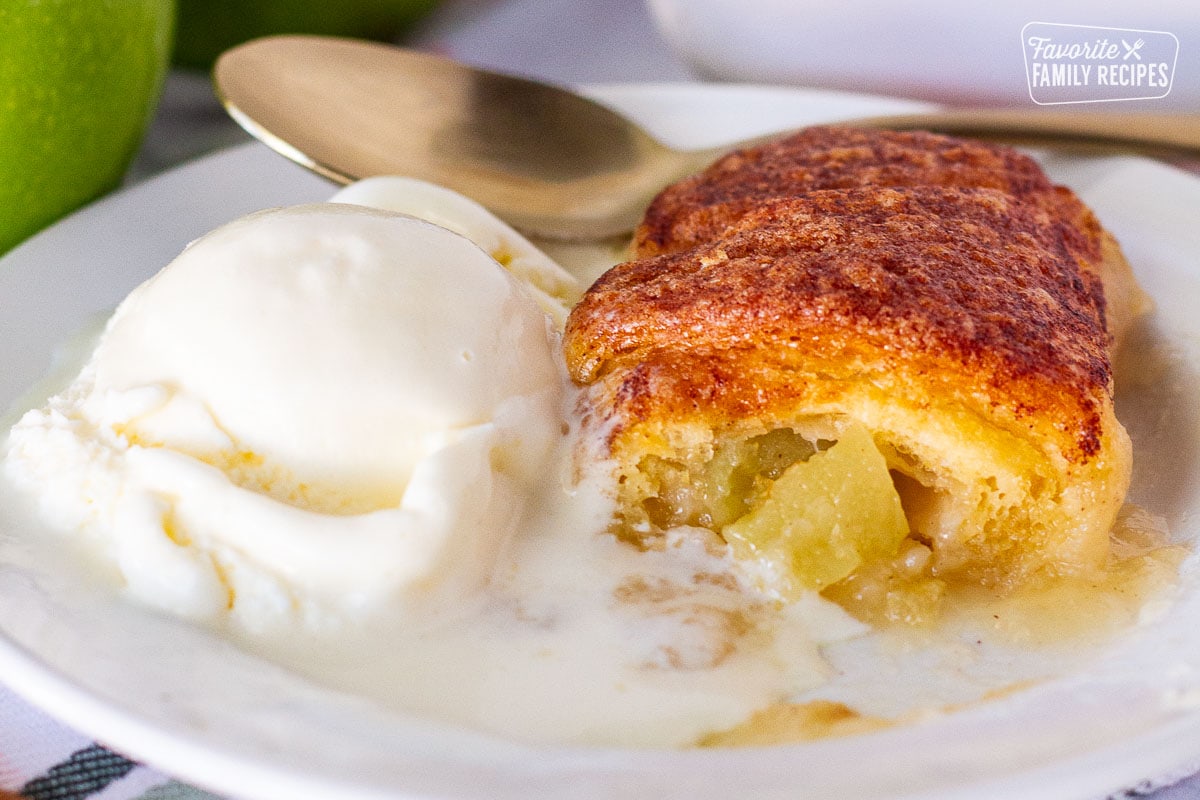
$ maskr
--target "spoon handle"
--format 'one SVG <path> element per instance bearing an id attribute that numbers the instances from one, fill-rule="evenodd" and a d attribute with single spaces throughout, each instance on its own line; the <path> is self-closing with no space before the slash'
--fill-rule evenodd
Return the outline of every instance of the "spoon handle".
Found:
<path id="1" fill-rule="evenodd" d="M 1101 146 L 1159 153 L 1172 152 L 1200 156 L 1200 115 L 1127 112 L 1117 113 L 1036 109 L 982 110 L 948 110 L 919 114 L 877 117 L 854 121 L 858 124 L 897 129 L 919 128 L 943 132 L 1004 139 L 1010 141 Z"/>
<path id="2" fill-rule="evenodd" d="M 1200 160 L 1200 114 L 1163 114 L 1136 112 L 1059 111 L 1039 109 L 980 109 L 942 110 L 905 114 L 849 119 L 835 123 L 898 130 L 925 130 L 1002 141 L 1015 144 L 1044 145 L 1102 152 L 1134 152 L 1156 156 L 1182 156 Z M 679 163 L 675 169 L 680 176 L 699 170 L 731 150 L 755 146 L 780 137 L 787 132 L 774 132 L 721 146 L 677 153 Z"/>

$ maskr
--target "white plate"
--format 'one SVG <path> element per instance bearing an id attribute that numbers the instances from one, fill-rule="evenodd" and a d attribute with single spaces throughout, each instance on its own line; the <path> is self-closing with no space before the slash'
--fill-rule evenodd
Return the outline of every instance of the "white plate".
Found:
<path id="1" fill-rule="evenodd" d="M 1200 596 L 1190 559 L 1178 599 L 1161 619 L 1126 634 L 1081 673 L 1045 683 L 1002 700 L 880 733 L 803 745 L 740 751 L 658 752 L 532 747 L 380 710 L 363 701 L 324 690 L 238 650 L 214 635 L 89 590 L 68 553 L 45 553 L 0 524 L 0 673 L 7 684 L 64 721 L 137 758 L 197 784 L 240 797 L 328 800 L 406 796 L 447 798 L 614 797 L 683 798 L 774 797 L 1089 797 L 1167 773 L 1200 758 Z M 324 199 L 332 188 L 256 144 L 219 153 L 98 203 L 47 231 L 0 261 L 0 408 L 11 404 L 46 371 L 54 348 L 174 256 L 187 241 L 230 218 L 260 207 Z M 1172 520 L 1183 538 L 1196 538 L 1200 497 L 1195 466 L 1200 414 L 1185 390 L 1193 365 L 1200 365 L 1200 318 L 1192 311 L 1200 294 L 1200 180 L 1139 159 L 1058 161 L 1047 164 L 1056 178 L 1075 186 L 1121 240 L 1147 289 L 1159 303 L 1156 326 L 1171 343 L 1160 382 L 1164 408 L 1134 434 L 1149 445 L 1140 452 L 1138 493 Z M 744 87 L 598 87 L 596 95 L 638 117 L 673 143 L 702 146 L 778 128 L 847 116 L 905 110 L 909 104 L 836 94 Z"/>

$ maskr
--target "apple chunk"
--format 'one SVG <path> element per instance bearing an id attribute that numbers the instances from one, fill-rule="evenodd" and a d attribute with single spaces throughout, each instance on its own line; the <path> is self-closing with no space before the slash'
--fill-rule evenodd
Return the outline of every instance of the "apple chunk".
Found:
<path id="1" fill-rule="evenodd" d="M 789 600 L 805 590 L 818 591 L 848 576 L 862 564 L 892 557 L 910 531 L 884 458 L 865 429 L 853 425 L 829 448 L 787 468 L 747 514 L 721 531 L 737 557 L 754 563 L 768 589 Z"/>

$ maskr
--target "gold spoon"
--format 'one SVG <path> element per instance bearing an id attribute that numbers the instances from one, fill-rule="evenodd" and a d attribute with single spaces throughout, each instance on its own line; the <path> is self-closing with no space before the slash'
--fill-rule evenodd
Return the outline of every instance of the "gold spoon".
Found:
<path id="1" fill-rule="evenodd" d="M 249 132 L 279 152 L 322 175 L 342 183 L 375 175 L 402 174 L 439 183 L 474 198 L 524 232 L 548 238 L 584 240 L 630 232 L 653 195 L 668 183 L 704 167 L 721 154 L 746 142 L 700 151 L 676 151 L 660 143 L 633 122 L 606 107 L 559 87 L 478 69 L 426 53 L 356 40 L 296 35 L 262 38 L 225 52 L 214 68 L 214 88 L 231 116 Z M 952 111 L 852 120 L 854 124 L 902 129 L 917 128 L 1036 141 L 1070 142 L 1200 151 L 1200 115 L 1031 111 Z"/>

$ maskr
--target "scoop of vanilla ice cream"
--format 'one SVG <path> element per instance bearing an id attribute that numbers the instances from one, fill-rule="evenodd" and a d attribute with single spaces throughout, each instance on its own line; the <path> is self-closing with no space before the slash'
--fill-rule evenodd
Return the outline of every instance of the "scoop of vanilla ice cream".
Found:
<path id="1" fill-rule="evenodd" d="M 329 513 L 358 513 L 396 505 L 417 463 L 468 428 L 505 417 L 509 406 L 558 382 L 544 320 L 513 281 L 470 241 L 434 226 L 388 214 L 332 205 L 296 208 L 257 215 L 226 226 L 191 246 L 168 268 L 131 295 L 117 311 L 93 357 L 95 387 L 83 409 L 90 417 L 119 419 L 130 439 L 146 446 L 164 445 L 208 459 L 233 458 L 226 466 L 259 489 L 291 503 Z"/>
<path id="2" fill-rule="evenodd" d="M 466 592 L 484 582 L 561 434 L 563 377 L 549 320 L 526 289 L 474 243 L 452 231 L 408 216 L 343 204 L 318 204 L 258 213 L 225 226 L 191 244 L 175 261 L 132 293 L 112 316 L 89 363 L 71 387 L 22 419 L 10 434 L 6 470 L 42 496 L 46 512 L 98 534 L 120 568 L 131 594 L 181 613 L 204 616 L 229 608 L 251 625 L 281 614 L 359 610 L 393 600 L 419 605 Z"/>
<path id="3" fill-rule="evenodd" d="M 561 329 L 571 308 L 581 296 L 583 289 L 578 280 L 523 236 L 474 200 L 447 188 L 414 178 L 399 176 L 376 176 L 352 183 L 335 194 L 331 201 L 402 212 L 450 229 L 472 240 L 509 271 L 527 284 L 542 307 Z"/>

